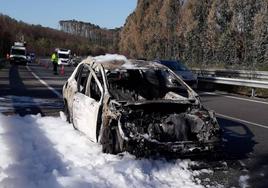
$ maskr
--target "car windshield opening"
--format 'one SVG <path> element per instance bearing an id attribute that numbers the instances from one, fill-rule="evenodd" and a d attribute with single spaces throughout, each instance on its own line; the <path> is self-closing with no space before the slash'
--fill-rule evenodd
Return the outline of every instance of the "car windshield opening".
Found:
<path id="1" fill-rule="evenodd" d="M 25 55 L 26 53 L 26 51 L 21 49 L 12 49 L 11 52 L 12 55 Z"/>
<path id="2" fill-rule="evenodd" d="M 122 70 L 109 72 L 107 75 L 109 86 L 109 90 L 112 98 L 116 99 L 120 101 L 131 101 L 154 100 L 177 100 L 182 99 L 184 100 L 189 97 L 188 89 L 183 85 L 181 80 L 180 80 L 170 72 L 167 70 L 158 69 L 154 70 L 149 69 L 143 70 Z"/>
<path id="3" fill-rule="evenodd" d="M 68 59 L 69 58 L 69 54 L 63 54 L 59 53 L 58 56 L 59 58 Z"/>

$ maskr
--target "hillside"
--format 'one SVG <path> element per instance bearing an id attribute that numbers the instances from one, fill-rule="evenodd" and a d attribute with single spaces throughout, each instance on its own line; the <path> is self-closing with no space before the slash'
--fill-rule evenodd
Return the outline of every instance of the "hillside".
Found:
<path id="1" fill-rule="evenodd" d="M 268 2 L 260 0 L 253 1 L 249 0 L 207 0 L 203 1 L 195 0 L 139 0 L 136 10 L 128 17 L 120 35 L 120 52 L 133 57 L 141 57 L 151 59 L 157 58 L 166 59 L 181 59 L 188 63 L 197 64 L 206 64 L 208 63 L 229 65 L 238 64 L 243 64 L 253 66 L 256 64 L 268 64 L 268 11 Z"/>
<path id="2" fill-rule="evenodd" d="M 113 29 L 109 29 L 101 28 L 99 26 L 89 23 L 73 20 L 62 20 L 59 22 L 61 31 L 86 38 L 88 39 L 88 41 L 104 48 L 111 52 L 117 52 L 118 50 L 118 40 L 120 28 Z"/>
<path id="3" fill-rule="evenodd" d="M 40 25 L 32 25 L 13 19 L 6 15 L 0 14 L 0 56 L 5 56 L 10 50 L 10 48 L 14 41 L 26 41 L 28 51 L 34 52 L 38 55 L 42 56 L 46 56 L 50 55 L 53 50 L 58 47 L 63 48 L 71 49 L 75 53 L 79 55 L 97 55 L 102 54 L 105 52 L 109 52 L 105 40 L 104 42 L 100 42 L 96 40 L 89 40 L 83 36 L 79 36 L 68 33 L 54 29 L 43 27 Z M 102 39 L 102 41 L 106 39 Z"/>

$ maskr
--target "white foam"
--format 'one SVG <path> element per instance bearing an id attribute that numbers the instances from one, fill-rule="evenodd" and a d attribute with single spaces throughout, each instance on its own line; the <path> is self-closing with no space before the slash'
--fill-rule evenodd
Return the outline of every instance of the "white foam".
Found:
<path id="1" fill-rule="evenodd" d="M 5 116 L 0 114 L 0 187 L 41 188 L 51 187 L 52 188 L 64 187 L 68 188 L 99 187 L 124 187 L 128 188 L 135 187 L 175 187 L 198 188 L 203 187 L 195 176 L 203 172 L 192 171 L 189 167 L 194 163 L 189 160 L 177 160 L 168 162 L 165 160 L 137 159 L 132 155 L 126 153 L 122 156 L 106 154 L 102 153 L 101 145 L 92 142 L 79 132 L 73 129 L 72 125 L 65 122 L 65 118 L 63 114 L 59 117 L 41 117 L 41 115 L 20 117 L 21 116 Z"/>

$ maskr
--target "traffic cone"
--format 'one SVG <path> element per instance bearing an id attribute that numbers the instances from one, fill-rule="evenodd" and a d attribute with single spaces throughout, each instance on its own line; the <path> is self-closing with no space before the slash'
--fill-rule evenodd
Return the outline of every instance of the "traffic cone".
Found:
<path id="1" fill-rule="evenodd" d="M 61 66 L 61 72 L 60 70 L 61 75 L 64 75 L 65 74 L 64 69 L 64 65 Z"/>

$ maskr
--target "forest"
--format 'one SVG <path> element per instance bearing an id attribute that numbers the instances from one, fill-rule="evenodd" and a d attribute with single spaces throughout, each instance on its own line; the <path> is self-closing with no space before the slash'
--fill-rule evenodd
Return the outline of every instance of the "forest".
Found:
<path id="1" fill-rule="evenodd" d="M 11 47 L 15 41 L 25 41 L 27 44 L 27 48 L 29 52 L 33 52 L 40 56 L 48 56 L 57 48 L 64 48 L 71 49 L 73 53 L 75 53 L 78 55 L 98 55 L 103 53 L 109 50 L 93 41 L 89 41 L 86 37 L 74 35 L 63 31 L 40 26 L 42 25 L 31 25 L 14 19 L 6 15 L 0 14 L 0 56 L 3 57 L 9 52 Z"/>
<path id="2" fill-rule="evenodd" d="M 244 67 L 268 64 L 268 0 L 167 0 L 138 0 L 138 4 L 136 10 L 128 17 L 120 35 L 120 43 L 119 47 L 121 52 L 131 57 L 135 57 L 151 59 L 182 59 L 186 64 L 203 65 L 212 64 L 220 66 L 233 65 L 244 66 Z"/>
<path id="3" fill-rule="evenodd" d="M 107 52 L 112 53 L 118 53 L 118 48 L 120 28 L 111 29 L 101 28 L 97 25 L 92 24 L 74 20 L 61 20 L 60 22 L 59 20 L 60 29 L 61 31 L 82 37 L 87 38 L 87 39 L 89 43 L 97 45 L 103 49 Z"/>

